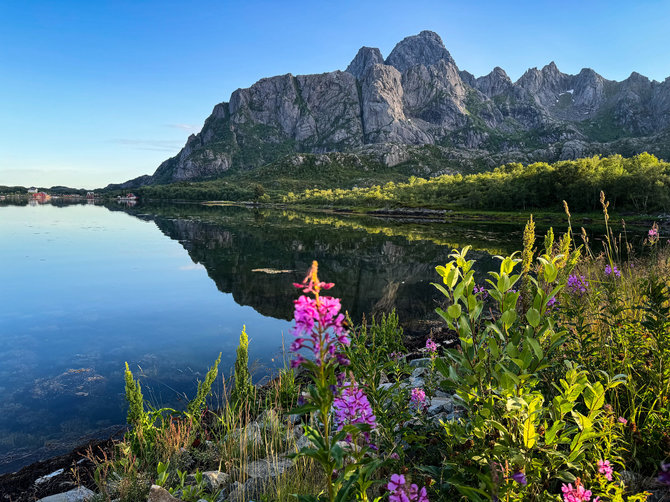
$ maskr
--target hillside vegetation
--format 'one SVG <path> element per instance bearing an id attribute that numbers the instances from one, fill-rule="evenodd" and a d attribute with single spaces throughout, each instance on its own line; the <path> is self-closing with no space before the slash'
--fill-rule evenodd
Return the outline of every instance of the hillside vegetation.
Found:
<path id="1" fill-rule="evenodd" d="M 513 210 L 533 208 L 557 208 L 565 199 L 575 211 L 592 211 L 598 209 L 600 190 L 606 193 L 612 208 L 631 210 L 638 212 L 665 211 L 670 207 L 670 164 L 646 153 L 629 158 L 616 155 L 602 158 L 598 156 L 570 161 L 561 161 L 551 164 L 540 162 L 525 166 L 519 163 L 510 163 L 497 168 L 491 172 L 468 175 L 445 175 L 427 179 L 412 177 L 406 182 L 380 184 L 365 188 L 339 189 L 309 189 L 299 193 L 287 193 L 282 202 L 316 205 L 383 207 L 427 207 L 499 210 Z"/>

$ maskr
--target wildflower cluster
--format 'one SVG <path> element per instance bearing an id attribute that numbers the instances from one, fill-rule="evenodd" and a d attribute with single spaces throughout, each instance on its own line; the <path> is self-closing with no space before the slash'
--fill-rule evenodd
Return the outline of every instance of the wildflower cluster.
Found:
<path id="1" fill-rule="evenodd" d="M 612 481 L 612 477 L 613 469 L 611 465 L 610 464 L 609 460 L 598 460 L 598 469 L 599 473 L 605 476 L 605 477 L 608 481 Z"/>
<path id="2" fill-rule="evenodd" d="M 614 276 L 618 277 L 622 276 L 620 271 L 616 265 L 612 266 L 611 267 L 609 264 L 605 266 L 605 274 L 608 276 L 614 274 Z"/>
<path id="3" fill-rule="evenodd" d="M 390 491 L 389 502 L 429 502 L 427 495 L 426 488 L 422 487 L 420 490 L 416 484 L 411 484 L 408 488 L 405 478 L 402 474 L 393 474 L 386 488 Z"/>
<path id="4" fill-rule="evenodd" d="M 364 392 L 363 392 L 354 381 L 353 383 L 345 383 L 339 396 L 334 399 L 333 408 L 335 415 L 335 423 L 338 431 L 342 429 L 344 425 L 351 424 L 368 424 L 372 430 L 377 427 L 376 419 L 369 401 Z M 364 432 L 363 435 L 368 444 L 370 440 L 369 432 Z M 351 442 L 351 437 L 349 434 L 346 441 Z"/>
<path id="5" fill-rule="evenodd" d="M 567 287 L 572 293 L 580 295 L 580 296 L 586 292 L 589 286 L 589 283 L 584 275 L 578 276 L 574 274 L 570 274 L 567 283 Z"/>
<path id="6" fill-rule="evenodd" d="M 659 240 L 660 236 L 659 235 L 658 226 L 655 222 L 652 227 L 648 232 L 648 236 L 647 240 L 650 245 L 656 244 Z"/>
<path id="7" fill-rule="evenodd" d="M 418 411 L 425 409 L 426 405 L 426 394 L 424 390 L 419 388 L 413 388 L 411 392 L 410 405 Z"/>
<path id="8" fill-rule="evenodd" d="M 474 286 L 473 291 L 474 294 L 479 297 L 479 299 L 483 301 L 487 299 L 489 295 L 488 291 L 486 290 L 484 286 Z"/>
<path id="9" fill-rule="evenodd" d="M 587 491 L 578 478 L 575 484 L 574 488 L 571 483 L 566 485 L 564 483 L 562 486 L 563 498 L 564 502 L 591 502 L 592 491 L 588 490 Z M 599 502 L 599 497 L 596 497 L 593 502 Z"/>
<path id="10" fill-rule="evenodd" d="M 313 298 L 303 295 L 294 301 L 295 307 L 294 317 L 295 321 L 295 327 L 292 332 L 296 337 L 290 347 L 291 351 L 297 352 L 304 348 L 311 348 L 317 365 L 321 365 L 334 357 L 340 365 L 348 365 L 349 361 L 338 349 L 340 345 L 349 346 L 348 331 L 344 327 L 344 315 L 340 313 L 341 305 L 339 299 L 327 296 L 320 296 L 320 291 L 332 288 L 334 284 L 330 283 L 320 282 L 317 275 L 318 265 L 315 260 L 302 283 L 295 283 L 294 286 L 303 289 L 303 293 L 313 293 Z M 296 367 L 302 364 L 305 359 L 299 353 L 291 363 L 292 367 Z"/>
<path id="11" fill-rule="evenodd" d="M 428 338 L 426 341 L 426 349 L 429 353 L 431 358 L 432 358 L 436 357 L 438 348 L 437 344 L 431 339 L 433 338 Z"/>

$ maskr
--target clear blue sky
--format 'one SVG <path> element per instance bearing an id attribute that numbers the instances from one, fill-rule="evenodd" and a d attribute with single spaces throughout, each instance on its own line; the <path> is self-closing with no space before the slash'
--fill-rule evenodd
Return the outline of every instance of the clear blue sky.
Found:
<path id="1" fill-rule="evenodd" d="M 260 78 L 284 73 L 305 74 L 344 69 L 362 45 L 379 47 L 385 57 L 401 38 L 426 29 L 438 32 L 460 68 L 480 76 L 501 65 L 515 81 L 528 67 L 541 67 L 553 60 L 564 73 L 576 73 L 583 67 L 591 67 L 608 79 L 623 80 L 634 70 L 660 82 L 670 75 L 670 54 L 667 36 L 670 23 L 670 1 L 664 0 L 464 1 L 289 1 L 180 1 L 29 0 L 0 2 L 0 184 L 52 186 L 56 184 L 92 188 L 154 172 L 160 162 L 177 153 L 190 133 L 198 130 L 215 104 L 227 100 L 234 89 L 249 86 Z"/>

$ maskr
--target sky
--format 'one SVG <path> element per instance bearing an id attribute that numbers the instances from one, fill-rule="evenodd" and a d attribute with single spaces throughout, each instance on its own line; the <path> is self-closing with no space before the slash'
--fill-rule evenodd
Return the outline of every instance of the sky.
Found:
<path id="1" fill-rule="evenodd" d="M 305 74 L 344 70 L 361 46 L 378 47 L 385 58 L 400 39 L 428 29 L 439 34 L 459 67 L 481 77 L 500 65 L 514 81 L 527 69 L 555 62 L 561 71 L 572 74 L 587 66 L 609 79 L 624 80 L 633 70 L 661 82 L 670 75 L 667 29 L 670 24 L 670 0 L 604 1 L 596 0 L 530 1 L 494 0 L 430 1 L 281 1 L 231 0 L 207 1 L 138 0 L 126 1 L 24 0 L 0 2 L 0 185 L 43 186 L 64 185 L 77 188 L 96 188 L 154 172 L 162 161 L 177 154 L 190 134 L 198 131 L 216 103 L 227 101 L 234 89 L 248 87 L 261 78 L 288 73 Z"/>

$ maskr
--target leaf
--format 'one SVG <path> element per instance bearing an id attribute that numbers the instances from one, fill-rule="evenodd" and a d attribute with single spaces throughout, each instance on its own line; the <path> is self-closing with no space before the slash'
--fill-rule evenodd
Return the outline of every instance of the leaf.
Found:
<path id="1" fill-rule="evenodd" d="M 552 424 L 551 428 L 547 429 L 545 433 L 545 445 L 552 445 L 556 439 L 556 435 L 562 430 L 565 425 L 565 422 L 558 420 Z M 545 427 L 546 429 L 546 424 Z"/>
<path id="2" fill-rule="evenodd" d="M 523 430 L 523 437 L 524 445 L 527 449 L 531 449 L 535 445 L 536 439 L 536 432 L 535 427 L 532 421 L 531 416 L 524 421 Z"/>
<path id="3" fill-rule="evenodd" d="M 605 399 L 605 390 L 600 382 L 597 382 L 593 385 L 589 385 L 585 388 L 583 393 L 584 401 L 586 405 L 589 410 L 589 415 L 598 410 L 604 405 Z"/>
<path id="4" fill-rule="evenodd" d="M 537 358 L 537 359 L 541 361 L 543 359 L 544 355 L 543 351 L 539 343 L 536 339 L 532 337 L 527 337 L 526 340 L 532 349 L 535 354 Z"/>
<path id="5" fill-rule="evenodd" d="M 548 262 L 544 264 L 543 274 L 544 279 L 547 283 L 551 283 L 555 281 L 558 273 L 558 268 L 553 264 Z"/>
<path id="6" fill-rule="evenodd" d="M 538 310 L 534 308 L 530 308 L 527 312 L 526 314 L 526 318 L 531 326 L 535 328 L 539 325 L 541 318 L 540 314 Z"/>
<path id="7" fill-rule="evenodd" d="M 458 304 L 454 304 L 450 306 L 449 306 L 447 310 L 447 314 L 453 319 L 456 319 L 460 317 L 461 313 L 461 306 Z"/>
<path id="8" fill-rule="evenodd" d="M 450 297 L 449 293 L 448 292 L 442 285 L 436 283 L 432 283 L 431 281 L 431 284 L 441 292 L 442 292 L 445 297 Z"/>
<path id="9" fill-rule="evenodd" d="M 502 314 L 501 319 L 505 328 L 506 329 L 508 329 L 512 326 L 516 319 L 517 315 L 516 311 L 511 309 L 506 311 Z"/>

